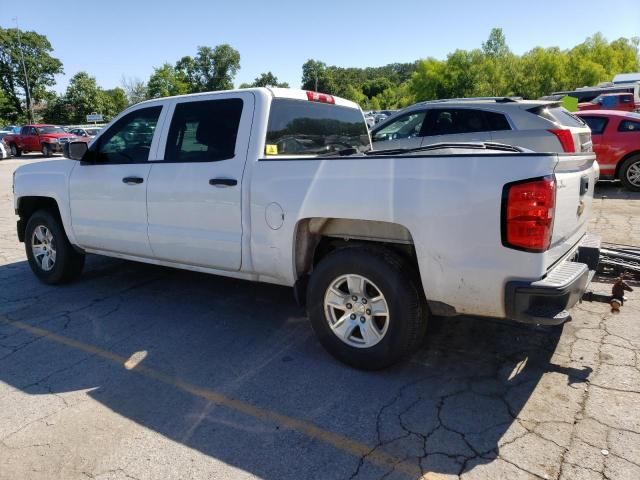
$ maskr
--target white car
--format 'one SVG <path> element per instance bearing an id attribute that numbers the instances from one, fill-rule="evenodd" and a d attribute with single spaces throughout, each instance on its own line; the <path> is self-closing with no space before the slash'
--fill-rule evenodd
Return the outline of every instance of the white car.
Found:
<path id="1" fill-rule="evenodd" d="M 4 143 L 0 137 L 0 159 L 5 159 L 10 157 L 8 156 L 10 156 Z"/>
<path id="2" fill-rule="evenodd" d="M 75 128 L 68 129 L 69 133 L 70 133 L 79 137 L 83 137 L 93 139 L 100 132 L 100 128 L 94 127 L 88 127 L 82 128 L 79 127 Z"/>
<path id="3" fill-rule="evenodd" d="M 592 150 L 591 132 L 585 122 L 569 112 L 558 102 L 536 100 L 532 101 L 508 97 L 492 97 L 428 101 L 416 104 L 403 110 L 376 126 L 371 133 L 374 148 L 379 149 L 417 147 L 437 143 L 462 142 L 470 141 L 497 142 L 526 148 L 538 152 L 556 152 L 561 153 L 588 152 Z"/>
<path id="4" fill-rule="evenodd" d="M 538 324 L 559 324 L 570 318 L 566 310 L 578 302 L 592 276 L 600 253 L 597 240 L 586 235 L 598 167 L 593 153 L 572 156 L 526 152 L 513 147 L 480 143 L 420 148 L 413 150 L 372 151 L 362 112 L 356 103 L 327 95 L 290 89 L 257 88 L 156 99 L 136 104 L 120 114 L 91 142 L 70 142 L 69 159 L 23 165 L 14 174 L 15 209 L 19 216 L 17 237 L 24 242 L 30 267 L 41 281 L 53 285 L 79 277 L 88 253 L 294 287 L 297 298 L 306 301 L 311 323 L 321 343 L 337 358 L 358 368 L 378 369 L 389 365 L 416 349 L 427 330 L 429 315 L 471 314 Z"/>

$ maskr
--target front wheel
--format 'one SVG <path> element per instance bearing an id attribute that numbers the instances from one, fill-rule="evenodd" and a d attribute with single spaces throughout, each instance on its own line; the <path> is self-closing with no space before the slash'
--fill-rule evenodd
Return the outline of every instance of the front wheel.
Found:
<path id="1" fill-rule="evenodd" d="M 73 280 L 80 274 L 84 265 L 85 256 L 74 249 L 67 238 L 60 220 L 47 211 L 41 210 L 34 213 L 27 222 L 25 233 L 25 248 L 30 267 L 36 276 L 43 282 L 49 284 L 59 284 Z"/>
<path id="2" fill-rule="evenodd" d="M 308 310 L 313 329 L 324 347 L 340 361 L 359 369 L 376 370 L 390 366 L 411 353 L 419 346 L 426 332 L 427 314 L 413 267 L 401 257 L 388 249 L 364 247 L 350 247 L 337 250 L 326 256 L 315 269 L 309 283 L 307 294 Z"/>
<path id="3" fill-rule="evenodd" d="M 14 157 L 20 157 L 22 152 L 21 151 L 16 145 L 12 143 L 10 146 L 11 155 Z"/>
<path id="4" fill-rule="evenodd" d="M 627 189 L 634 191 L 640 191 L 640 156 L 633 156 L 624 161 L 620 169 L 620 180 Z"/>
<path id="5" fill-rule="evenodd" d="M 50 157 L 52 154 L 52 149 L 50 145 L 45 143 L 43 144 L 42 145 L 42 155 L 45 157 Z"/>

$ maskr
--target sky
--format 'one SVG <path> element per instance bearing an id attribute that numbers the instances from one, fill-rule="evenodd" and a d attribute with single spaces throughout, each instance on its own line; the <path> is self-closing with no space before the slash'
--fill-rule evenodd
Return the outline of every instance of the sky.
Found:
<path id="1" fill-rule="evenodd" d="M 287 0 L 267 2 L 263 1 L 147 0 L 41 1 L 17 2 L 13 0 L 0 0 L 0 27 L 14 27 L 16 16 L 21 30 L 33 30 L 47 36 L 54 49 L 53 55 L 63 62 L 65 74 L 56 77 L 58 93 L 64 91 L 71 76 L 83 70 L 94 76 L 102 88 L 121 86 L 123 77 L 147 80 L 154 68 L 168 62 L 173 64 L 184 55 L 195 55 L 198 45 L 214 46 L 227 42 L 241 53 L 241 68 L 234 80 L 235 85 L 251 81 L 262 72 L 270 71 L 293 87 L 300 87 L 302 64 L 311 57 L 331 65 L 355 67 L 378 66 L 396 62 L 410 62 L 429 56 L 442 59 L 453 50 L 479 48 L 493 27 L 502 27 L 512 52 L 521 54 L 536 46 L 570 48 L 598 31 L 610 40 L 622 37 L 640 36 L 640 9 L 630 0 L 620 0 L 570 2 L 541 0 L 523 2 L 498 0 L 474 1 L 385 0 L 304 2 Z"/>

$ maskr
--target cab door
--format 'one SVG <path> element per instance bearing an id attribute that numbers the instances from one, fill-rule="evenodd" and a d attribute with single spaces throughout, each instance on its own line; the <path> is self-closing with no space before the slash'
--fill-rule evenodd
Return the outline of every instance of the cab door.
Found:
<path id="1" fill-rule="evenodd" d="M 72 225 L 76 239 L 82 248 L 142 257 L 152 257 L 147 232 L 147 182 L 150 170 L 149 157 L 157 142 L 156 128 L 164 108 L 160 105 L 152 106 L 142 106 L 126 114 L 114 123 L 94 141 L 83 160 L 74 166 L 70 178 L 69 190 Z"/>
<path id="2" fill-rule="evenodd" d="M 148 182 L 148 233 L 154 256 L 159 259 L 189 265 L 235 271 L 241 268 L 242 234 L 242 182 L 251 132 L 254 109 L 254 94 L 250 92 L 221 93 L 176 99 L 172 103 L 169 118 L 165 123 L 163 142 L 159 147 L 158 161 L 153 162 Z"/>
<path id="3" fill-rule="evenodd" d="M 36 127 L 27 127 L 26 136 L 23 136 L 24 148 L 29 151 L 39 151 L 40 149 L 39 139 L 39 135 Z"/>

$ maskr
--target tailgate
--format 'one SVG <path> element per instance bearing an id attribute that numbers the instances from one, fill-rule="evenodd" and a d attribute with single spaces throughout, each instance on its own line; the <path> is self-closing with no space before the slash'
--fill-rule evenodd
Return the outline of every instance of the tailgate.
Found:
<path id="1" fill-rule="evenodd" d="M 594 154 L 557 154 L 558 161 L 554 170 L 556 185 L 556 196 L 554 222 L 551 246 L 547 253 L 545 265 L 547 269 L 571 252 L 586 232 L 591 213 L 594 190 L 595 184 L 599 175 L 599 168 Z"/>

